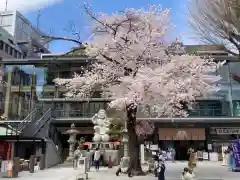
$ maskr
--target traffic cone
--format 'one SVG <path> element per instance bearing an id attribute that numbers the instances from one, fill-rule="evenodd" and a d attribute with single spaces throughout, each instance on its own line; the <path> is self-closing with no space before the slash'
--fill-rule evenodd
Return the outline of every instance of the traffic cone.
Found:
<path id="1" fill-rule="evenodd" d="M 113 166 L 112 159 L 111 161 L 111 156 L 109 156 L 108 167 L 108 168 L 112 168 Z"/>

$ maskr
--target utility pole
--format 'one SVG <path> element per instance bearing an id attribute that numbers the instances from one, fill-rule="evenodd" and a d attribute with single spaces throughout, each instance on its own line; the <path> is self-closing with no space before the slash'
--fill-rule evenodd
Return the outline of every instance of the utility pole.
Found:
<path id="1" fill-rule="evenodd" d="M 8 0 L 6 0 L 5 7 L 5 11 L 7 11 L 8 7 Z"/>

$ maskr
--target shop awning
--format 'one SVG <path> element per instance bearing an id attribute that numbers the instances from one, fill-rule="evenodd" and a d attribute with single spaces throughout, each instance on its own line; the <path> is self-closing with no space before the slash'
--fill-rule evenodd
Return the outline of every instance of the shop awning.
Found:
<path id="1" fill-rule="evenodd" d="M 18 133 L 16 129 L 15 129 L 9 125 L 0 125 L 0 136 L 13 135 L 17 135 L 17 133 Z"/>
<path id="2" fill-rule="evenodd" d="M 45 142 L 45 139 L 44 138 L 30 137 L 24 136 L 14 135 L 10 136 L 4 135 L 6 136 L 0 136 L 0 140 L 8 141 L 13 142 L 19 141 L 22 142 L 39 142 L 44 140 Z"/>

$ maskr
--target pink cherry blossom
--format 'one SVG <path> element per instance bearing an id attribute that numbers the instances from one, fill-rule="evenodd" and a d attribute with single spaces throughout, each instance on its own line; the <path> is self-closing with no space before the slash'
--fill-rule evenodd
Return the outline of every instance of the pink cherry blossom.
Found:
<path id="1" fill-rule="evenodd" d="M 189 115 L 186 110 L 182 108 L 182 102 L 190 104 L 200 97 L 205 97 L 218 90 L 216 83 L 221 77 L 212 75 L 220 65 L 216 63 L 210 58 L 202 58 L 195 55 L 191 55 L 174 53 L 174 55 L 167 53 L 169 45 L 165 43 L 169 30 L 173 27 L 168 18 L 169 10 L 164 10 L 157 6 L 150 6 L 148 10 L 140 9 L 127 9 L 122 12 L 110 15 L 101 13 L 96 16 L 92 29 L 92 35 L 88 42 L 89 46 L 85 49 L 88 56 L 96 58 L 96 62 L 92 66 L 90 70 L 81 75 L 75 74 L 73 78 L 69 79 L 54 79 L 57 84 L 66 86 L 68 90 L 66 97 L 83 98 L 89 97 L 96 89 L 100 89 L 104 92 L 103 95 L 113 99 L 109 105 L 111 108 L 124 109 L 131 104 L 150 116 L 159 116 L 172 117 L 181 116 L 185 117 Z M 139 135 L 153 132 L 153 125 L 150 121 L 137 122 L 136 131 Z"/>

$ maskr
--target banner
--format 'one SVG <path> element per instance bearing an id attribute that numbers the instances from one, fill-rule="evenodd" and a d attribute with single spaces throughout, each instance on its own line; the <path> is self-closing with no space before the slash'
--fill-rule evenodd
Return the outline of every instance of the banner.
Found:
<path id="1" fill-rule="evenodd" d="M 233 140 L 231 144 L 232 145 L 233 155 L 234 160 L 236 165 L 236 167 L 240 167 L 240 144 L 239 140 Z"/>

